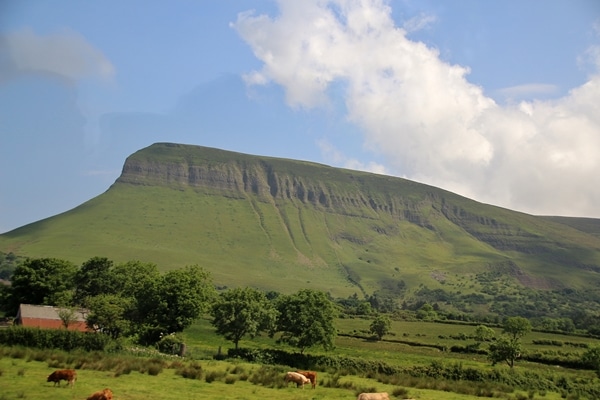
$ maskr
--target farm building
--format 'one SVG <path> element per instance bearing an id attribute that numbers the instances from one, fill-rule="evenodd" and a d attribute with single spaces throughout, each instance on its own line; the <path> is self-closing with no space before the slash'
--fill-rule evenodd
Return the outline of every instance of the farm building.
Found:
<path id="1" fill-rule="evenodd" d="M 15 324 L 27 327 L 36 327 L 48 329 L 64 329 L 64 323 L 61 317 L 61 312 L 66 313 L 64 316 L 68 315 L 69 309 L 50 306 L 38 305 L 21 304 L 15 320 Z M 89 330 L 86 325 L 84 314 L 85 310 L 75 310 L 70 318 L 64 318 L 70 321 L 68 324 L 68 330 L 76 330 L 84 332 Z"/>

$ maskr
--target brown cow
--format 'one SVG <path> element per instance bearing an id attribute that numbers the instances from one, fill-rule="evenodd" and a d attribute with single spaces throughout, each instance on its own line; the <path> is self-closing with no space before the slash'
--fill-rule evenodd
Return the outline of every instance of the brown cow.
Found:
<path id="1" fill-rule="evenodd" d="M 284 380 L 288 386 L 289 382 L 293 382 L 296 383 L 297 387 L 302 386 L 302 389 L 304 389 L 304 384 L 305 384 L 311 381 L 308 378 L 303 375 L 296 372 L 287 372 L 284 378 Z"/>
<path id="2" fill-rule="evenodd" d="M 111 400 L 113 399 L 113 395 L 112 391 L 108 388 L 106 388 L 101 391 L 98 391 L 89 396 L 86 400 Z"/>
<path id="3" fill-rule="evenodd" d="M 380 392 L 382 393 L 363 393 L 359 394 L 357 400 L 390 400 L 389 397 L 388 393 L 384 392 Z"/>
<path id="4" fill-rule="evenodd" d="M 310 380 L 312 388 L 314 389 L 316 388 L 317 380 L 317 373 L 313 371 L 296 371 L 300 374 L 301 374 Z"/>
<path id="5" fill-rule="evenodd" d="M 67 385 L 73 387 L 75 382 L 77 378 L 77 374 L 75 370 L 65 369 L 63 370 L 57 370 L 51 373 L 47 378 L 47 382 L 54 382 L 54 386 L 60 386 L 60 381 L 63 380 L 67 381 Z"/>

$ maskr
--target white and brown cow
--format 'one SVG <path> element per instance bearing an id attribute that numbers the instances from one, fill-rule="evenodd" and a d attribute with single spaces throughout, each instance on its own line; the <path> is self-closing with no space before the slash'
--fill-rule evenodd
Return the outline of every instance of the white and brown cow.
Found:
<path id="1" fill-rule="evenodd" d="M 317 373 L 314 371 L 297 371 L 298 373 L 303 375 L 310 380 L 312 388 L 314 389 L 316 388 L 317 380 Z"/>
<path id="2" fill-rule="evenodd" d="M 296 372 L 291 372 L 291 371 L 286 373 L 287 374 L 284 376 L 284 380 L 288 386 L 289 382 L 293 382 L 296 383 L 297 387 L 303 386 L 302 387 L 303 390 L 305 384 L 311 382 L 308 378 L 301 374 Z"/>

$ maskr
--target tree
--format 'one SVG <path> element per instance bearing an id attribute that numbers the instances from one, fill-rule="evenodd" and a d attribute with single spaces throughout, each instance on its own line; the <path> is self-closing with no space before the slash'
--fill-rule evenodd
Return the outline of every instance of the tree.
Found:
<path id="1" fill-rule="evenodd" d="M 197 265 L 193 265 L 167 272 L 155 287 L 155 293 L 149 295 L 149 299 L 155 301 L 153 312 L 149 313 L 150 321 L 165 329 L 166 333 L 181 332 L 191 325 L 193 321 L 199 317 L 202 312 L 208 311 L 209 301 L 214 298 L 215 292 L 211 282 L 209 273 Z"/>
<path id="2" fill-rule="evenodd" d="M 279 342 L 287 343 L 300 349 L 301 354 L 307 348 L 320 344 L 327 351 L 334 347 L 334 339 L 336 335 L 336 330 L 334 326 L 334 306 L 325 293 L 304 288 L 295 294 L 287 296 L 282 296 L 278 299 L 277 308 L 279 312 L 277 331 L 282 333 Z"/>
<path id="3" fill-rule="evenodd" d="M 494 366 L 498 362 L 505 361 L 510 368 L 513 368 L 515 360 L 520 357 L 521 353 L 521 344 L 519 340 L 512 340 L 508 337 L 501 337 L 494 343 L 490 344 L 488 356 Z"/>
<path id="4" fill-rule="evenodd" d="M 378 337 L 378 340 L 382 340 L 383 336 L 389 333 L 391 329 L 391 321 L 388 316 L 382 315 L 378 315 L 370 325 L 370 332 Z"/>
<path id="5" fill-rule="evenodd" d="M 596 371 L 597 376 L 600 377 L 600 349 L 599 345 L 594 347 L 590 348 L 584 353 L 582 357 L 582 361 L 590 368 Z"/>
<path id="6" fill-rule="evenodd" d="M 59 309 L 57 313 L 61 321 L 64 328 L 68 329 L 71 324 L 77 321 L 77 316 L 76 312 L 73 308 L 69 307 L 63 307 Z"/>
<path id="7" fill-rule="evenodd" d="M 475 330 L 475 340 L 480 343 L 483 342 L 491 340 L 495 335 L 495 331 L 491 328 L 488 327 L 484 325 L 479 325 Z"/>
<path id="8" fill-rule="evenodd" d="M 514 342 L 519 339 L 531 331 L 532 327 L 530 323 L 526 318 L 520 317 L 510 317 L 505 320 L 503 327 L 503 333 L 508 334 Z"/>
<path id="9" fill-rule="evenodd" d="M 127 316 L 128 312 L 133 306 L 133 299 L 114 294 L 101 294 L 87 299 L 89 313 L 86 318 L 86 324 L 89 328 L 109 335 L 115 339 L 130 332 L 131 323 Z"/>
<path id="10" fill-rule="evenodd" d="M 94 257 L 85 262 L 76 273 L 74 278 L 75 290 L 74 301 L 78 304 L 84 304 L 86 297 L 92 297 L 102 294 L 115 293 L 115 276 L 111 274 L 111 269 L 113 265 L 112 261 L 106 258 Z"/>
<path id="11" fill-rule="evenodd" d="M 77 270 L 76 266 L 68 261 L 52 258 L 41 258 L 37 259 L 28 259 L 16 267 L 13 275 L 9 295 L 9 301 L 8 314 L 16 314 L 20 304 L 48 305 L 66 304 L 71 300 L 74 287 L 74 276 Z"/>
<path id="12" fill-rule="evenodd" d="M 152 263 L 145 263 L 138 261 L 128 261 L 128 262 L 117 265 L 111 270 L 112 279 L 114 286 L 112 293 L 116 293 L 122 297 L 131 299 L 132 304 L 131 308 L 127 311 L 127 317 L 133 324 L 136 331 L 142 328 L 155 312 L 157 305 L 157 289 L 156 287 L 161 280 L 161 276 L 156 265 Z"/>
<path id="13" fill-rule="evenodd" d="M 437 313 L 430 304 L 426 303 L 421 306 L 421 308 L 417 311 L 416 316 L 416 318 L 423 320 L 434 320 L 438 318 Z"/>
<path id="14" fill-rule="evenodd" d="M 505 320 L 503 326 L 503 332 L 505 336 L 500 338 L 494 343 L 490 345 L 489 350 L 488 357 L 492 362 L 494 364 L 501 361 L 505 361 L 513 369 L 515 360 L 521 355 L 521 344 L 520 339 L 526 334 L 531 331 L 531 324 L 526 318 L 520 317 L 510 317 Z"/>
<path id="15" fill-rule="evenodd" d="M 267 332 L 271 333 L 274 329 L 277 316 L 277 312 L 273 304 L 269 301 L 264 293 L 252 288 L 238 288 L 221 293 L 212 307 L 211 312 L 213 318 L 212 324 L 216 329 L 217 334 L 224 336 L 228 340 L 233 341 L 237 350 L 240 339 L 247 335 L 253 338 L 261 332 Z"/>

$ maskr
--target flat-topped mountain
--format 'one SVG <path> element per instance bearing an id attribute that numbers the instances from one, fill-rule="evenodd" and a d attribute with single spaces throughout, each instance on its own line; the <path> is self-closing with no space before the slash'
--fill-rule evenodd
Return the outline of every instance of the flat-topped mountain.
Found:
<path id="1" fill-rule="evenodd" d="M 244 154 L 199 146 L 158 143 L 132 154 L 125 162 L 121 176 L 106 192 L 67 212 L 0 235 L 0 251 L 35 257 L 56 257 L 79 263 L 98 255 L 120 262 L 134 260 L 156 263 L 163 270 L 197 263 L 210 271 L 217 286 L 249 286 L 285 292 L 307 287 L 326 291 L 335 297 L 372 296 L 410 305 L 425 301 L 459 312 L 511 314 L 511 307 L 530 307 L 531 314 L 562 315 L 550 298 L 573 303 L 562 310 L 581 305 L 598 309 L 600 274 L 600 219 L 533 216 L 477 202 L 444 190 L 399 178 L 326 166 L 314 163 Z"/>

